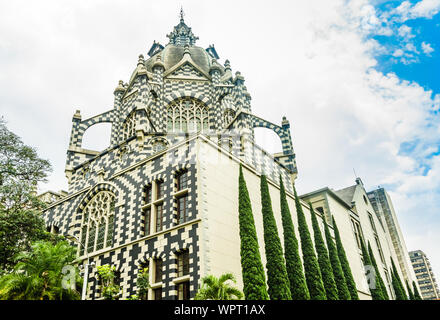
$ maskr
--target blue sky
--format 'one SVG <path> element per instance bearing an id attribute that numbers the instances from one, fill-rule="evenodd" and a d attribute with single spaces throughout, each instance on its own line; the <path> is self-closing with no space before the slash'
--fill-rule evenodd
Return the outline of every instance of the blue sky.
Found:
<path id="1" fill-rule="evenodd" d="M 401 79 L 416 82 L 427 90 L 431 90 L 435 93 L 440 93 L 440 79 L 439 75 L 440 67 L 440 15 L 433 9 L 433 13 L 423 17 L 412 18 L 402 21 L 396 13 L 392 14 L 393 11 L 407 1 L 382 1 L 375 6 L 379 15 L 390 14 L 390 18 L 384 19 L 383 26 L 389 27 L 393 31 L 392 35 L 382 35 L 374 34 L 370 36 L 379 42 L 385 49 L 383 53 L 377 55 L 378 64 L 377 69 L 384 73 L 393 72 Z M 399 48 L 403 52 L 403 56 L 399 56 Z M 412 1 L 411 4 L 415 4 L 419 1 Z"/>

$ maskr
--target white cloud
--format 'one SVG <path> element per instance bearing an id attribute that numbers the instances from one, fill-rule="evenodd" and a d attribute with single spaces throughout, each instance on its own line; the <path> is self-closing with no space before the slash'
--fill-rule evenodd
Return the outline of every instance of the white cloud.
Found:
<path id="1" fill-rule="evenodd" d="M 422 0 L 413 4 L 409 1 L 405 1 L 400 4 L 393 12 L 399 16 L 400 21 L 404 21 L 419 18 L 425 18 L 429 19 L 431 18 L 440 11 L 440 0 Z"/>
<path id="2" fill-rule="evenodd" d="M 434 50 L 429 43 L 422 42 L 421 47 L 422 45 L 422 50 L 426 55 L 430 55 Z"/>
<path id="3" fill-rule="evenodd" d="M 419 169 L 420 160 L 415 154 L 399 155 L 400 144 L 408 141 L 423 140 L 423 151 L 438 143 L 440 132 L 438 121 L 429 113 L 439 106 L 440 98 L 415 83 L 401 80 L 394 74 L 384 74 L 373 69 L 377 63 L 374 54 L 383 49 L 376 41 L 368 39 L 368 35 L 382 29 L 391 34 L 383 23 L 386 16 L 379 15 L 368 1 L 315 1 L 309 2 L 279 1 L 275 7 L 256 1 L 226 1 L 221 6 L 205 1 L 184 1 L 185 19 L 199 38 L 197 44 L 204 47 L 214 43 L 222 61 L 229 58 L 234 71 L 240 70 L 252 99 L 253 112 L 277 124 L 285 114 L 289 119 L 299 172 L 298 189 L 301 193 L 325 186 L 340 188 L 353 184 L 353 166 L 368 186 L 389 184 L 394 186 L 393 201 L 399 213 L 402 229 L 409 235 L 408 248 L 417 249 L 425 235 L 439 228 L 439 217 L 434 215 L 440 203 L 437 195 L 440 166 L 436 156 L 426 163 L 433 168 L 424 176 Z M 72 114 L 80 108 L 84 119 L 112 108 L 113 92 L 119 79 L 126 81 L 136 66 L 138 55 L 147 51 L 154 40 L 166 43 L 166 36 L 178 22 L 179 0 L 157 3 L 137 0 L 128 5 L 122 1 L 67 2 L 49 1 L 30 2 L 12 1 L 4 3 L 0 15 L 0 95 L 3 113 L 13 131 L 22 136 L 25 142 L 38 148 L 40 155 L 53 161 L 54 169 L 50 182 L 43 187 L 49 189 L 67 188 L 64 175 L 65 154 L 70 134 Z M 424 1 L 425 11 L 418 7 L 418 15 L 435 12 L 433 2 Z M 412 12 L 416 6 L 404 1 L 400 7 L 401 15 Z M 392 51 L 396 57 L 410 59 L 403 47 Z M 440 255 L 433 253 L 431 260 L 440 273 Z M 420 225 L 420 215 L 435 218 Z M 212 19 L 213 11 L 222 19 Z"/>
<path id="4" fill-rule="evenodd" d="M 394 51 L 393 56 L 395 57 L 399 57 L 403 56 L 404 52 L 402 49 L 398 49 Z"/>

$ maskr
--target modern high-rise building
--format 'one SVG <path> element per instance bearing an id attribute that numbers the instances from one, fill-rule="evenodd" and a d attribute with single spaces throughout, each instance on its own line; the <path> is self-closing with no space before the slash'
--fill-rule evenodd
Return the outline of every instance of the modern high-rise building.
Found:
<path id="1" fill-rule="evenodd" d="M 385 225 L 391 238 L 392 244 L 397 257 L 397 262 L 400 266 L 403 275 L 403 279 L 410 284 L 415 280 L 415 275 L 412 267 L 403 235 L 397 217 L 393 204 L 389 195 L 384 188 L 379 188 L 369 192 L 367 194 L 376 214 L 381 218 Z"/>
<path id="2" fill-rule="evenodd" d="M 65 172 L 68 180 L 68 193 L 50 204 L 43 213 L 48 230 L 77 238 L 78 259 L 81 263 L 92 262 L 97 266 L 108 264 L 115 267 L 118 281 L 122 289 L 119 298 L 124 299 L 137 293 L 136 279 L 141 269 L 148 266 L 151 287 L 148 294 L 148 299 L 192 299 L 200 287 L 202 277 L 210 275 L 218 276 L 229 271 L 236 276 L 238 288 L 242 288 L 238 207 L 238 173 L 241 164 L 247 185 L 253 212 L 262 262 L 266 265 L 261 208 L 260 175 L 266 175 L 279 236 L 283 235 L 280 210 L 280 177 L 284 183 L 297 238 L 300 239 L 295 208 L 294 187 L 297 171 L 289 122 L 284 116 L 278 125 L 265 120 L 253 114 L 251 110 L 251 97 L 244 84 L 244 77 L 237 71 L 234 76 L 229 60 L 220 65 L 217 49 L 211 44 L 205 49 L 196 45 L 197 38 L 181 16 L 179 24 L 168 34 L 169 42 L 166 46 L 154 41 L 146 59 L 140 55 L 135 68 L 127 82 L 121 81 L 114 91 L 114 105 L 111 110 L 84 120 L 78 110 L 74 114 Z M 371 298 L 359 245 L 360 231 L 371 243 L 384 278 L 389 279 L 389 247 L 377 217 L 372 213 L 374 224 L 370 224 L 368 213 L 374 212 L 361 185 L 350 198 L 344 193 L 324 191 L 315 199 L 313 194 L 299 199 L 311 231 L 310 205 L 320 207 L 321 197 L 329 203 L 316 212 L 323 232 L 323 223 L 328 223 L 333 233 L 332 216 L 336 219 L 361 300 Z M 82 138 L 87 129 L 101 123 L 111 123 L 110 146 L 101 152 L 82 148 Z M 264 128 L 274 131 L 281 139 L 282 151 L 272 154 L 259 147 L 254 138 L 254 128 Z M 95 267 L 90 270 L 86 299 L 102 299 L 102 287 Z M 377 242 L 372 228 L 377 228 Z M 367 209 L 359 205 L 363 200 Z"/>
<path id="3" fill-rule="evenodd" d="M 408 252 L 416 275 L 420 290 L 421 295 L 424 300 L 436 300 L 440 299 L 440 292 L 430 263 L 428 258 L 424 252 L 420 250 Z"/>

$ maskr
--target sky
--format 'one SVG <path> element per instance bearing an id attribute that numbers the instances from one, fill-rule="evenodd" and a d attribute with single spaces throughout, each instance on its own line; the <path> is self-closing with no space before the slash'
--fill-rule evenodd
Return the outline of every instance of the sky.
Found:
<path id="1" fill-rule="evenodd" d="M 440 97 L 440 0 L 383 1 L 351 0 L 275 1 L 209 1 L 205 0 L 155 1 L 64 0 L 12 1 L 0 0 L 0 114 L 7 122 L 8 128 L 21 137 L 25 143 L 36 148 L 40 157 L 51 160 L 53 168 L 47 183 L 40 185 L 40 191 L 67 189 L 64 169 L 73 115 L 78 108 L 85 119 L 113 108 L 113 91 L 120 79 L 127 82 L 137 63 L 139 54 L 146 56 L 154 40 L 164 45 L 169 42 L 166 36 L 179 21 L 179 12 L 182 5 L 185 13 L 185 21 L 199 38 L 197 45 L 204 47 L 214 44 L 222 62 L 229 59 L 233 72 L 240 71 L 251 95 L 253 113 L 279 125 L 283 115 L 289 119 L 298 169 L 297 188 L 300 195 L 326 186 L 335 189 L 340 189 L 354 184 L 355 176 L 361 177 L 368 191 L 384 186 L 391 196 L 409 250 L 421 249 L 429 256 L 435 274 L 440 275 L 440 159 L 440 130 L 439 119 Z M 109 125 L 96 125 L 85 133 L 83 147 L 98 150 L 106 148 L 109 142 Z M 271 152 L 279 152 L 280 144 L 274 133 L 259 128 L 256 140 Z"/>

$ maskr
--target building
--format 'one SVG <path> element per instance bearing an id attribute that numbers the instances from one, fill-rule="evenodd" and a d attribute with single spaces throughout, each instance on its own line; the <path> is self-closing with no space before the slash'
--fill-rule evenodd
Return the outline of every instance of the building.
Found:
<path id="1" fill-rule="evenodd" d="M 225 60 L 223 65 L 218 62 L 219 56 L 213 44 L 205 49 L 195 44 L 198 39 L 185 22 L 182 15 L 179 23 L 168 36 L 170 42 L 165 46 L 155 41 L 149 50 L 147 59 L 140 55 L 135 68 L 127 83 L 120 81 L 114 92 L 114 108 L 88 119 L 82 119 L 79 109 L 74 114 L 65 170 L 68 181 L 68 194 L 50 205 L 43 213 L 48 229 L 77 238 L 78 260 L 93 262 L 97 265 L 111 264 L 116 267 L 119 282 L 123 289 L 119 298 L 124 299 L 137 293 L 136 278 L 140 269 L 149 266 L 151 288 L 148 295 L 148 299 L 186 299 L 194 297 L 201 283 L 201 278 L 209 274 L 218 276 L 227 271 L 235 274 L 238 281 L 237 286 L 242 289 L 238 211 L 238 167 L 242 165 L 251 200 L 263 263 L 265 259 L 259 182 L 262 172 L 267 176 L 278 232 L 282 235 L 279 192 L 279 178 L 283 179 L 294 225 L 297 226 L 293 188 L 297 173 L 289 122 L 284 116 L 278 125 L 251 114 L 251 97 L 244 84 L 244 77 L 237 71 L 234 76 L 229 61 Z M 352 204 L 335 194 L 335 200 L 341 208 L 331 209 L 341 230 L 361 299 L 371 299 L 357 243 L 356 229 L 352 229 L 352 218 L 360 223 L 369 223 L 352 208 Z M 82 149 L 82 137 L 87 129 L 100 123 L 112 123 L 109 147 L 102 151 Z M 258 127 L 274 131 L 282 141 L 282 151 L 271 155 L 255 143 L 253 130 Z M 90 272 L 87 299 L 102 299 L 99 280 L 94 267 Z M 302 203 L 307 222 L 311 226 L 310 206 L 303 198 Z M 318 214 L 320 221 L 331 223 L 325 211 Z M 373 235 L 366 237 L 375 243 Z M 390 256 L 386 250 L 385 259 Z"/>
<path id="2" fill-rule="evenodd" d="M 346 248 L 348 258 L 351 264 L 352 268 L 355 267 L 353 272 L 359 293 L 364 296 L 369 294 L 369 289 L 364 277 L 363 262 L 361 247 L 362 238 L 366 244 L 370 243 L 379 271 L 387 289 L 389 296 L 394 298 L 395 296 L 391 283 L 391 257 L 395 262 L 397 257 L 388 228 L 382 217 L 376 214 L 372 203 L 369 199 L 361 179 L 357 178 L 355 184 L 346 188 L 339 190 L 334 190 L 327 188 L 322 189 L 302 195 L 301 198 L 308 203 L 310 202 L 316 211 L 321 212 L 328 223 L 331 223 L 331 216 L 333 216 L 340 230 L 342 239 Z M 398 268 L 399 275 L 402 277 L 403 273 L 402 269 Z"/>
<path id="3" fill-rule="evenodd" d="M 440 294 L 438 286 L 428 258 L 424 252 L 419 250 L 408 252 L 411 259 L 412 266 L 416 275 L 418 284 L 420 288 L 422 299 L 427 300 L 436 300 L 440 299 Z"/>
<path id="4" fill-rule="evenodd" d="M 55 202 L 61 199 L 68 194 L 66 191 L 62 190 L 58 191 L 60 192 L 48 191 L 38 195 L 39 200 L 40 200 L 45 203 L 48 204 Z"/>
<path id="5" fill-rule="evenodd" d="M 369 192 L 367 194 L 377 216 L 379 216 L 385 225 L 391 238 L 393 246 L 397 256 L 397 260 L 403 275 L 403 280 L 408 282 L 410 284 L 417 279 L 416 278 L 410 260 L 402 232 L 390 197 L 384 188 L 379 188 Z"/>

